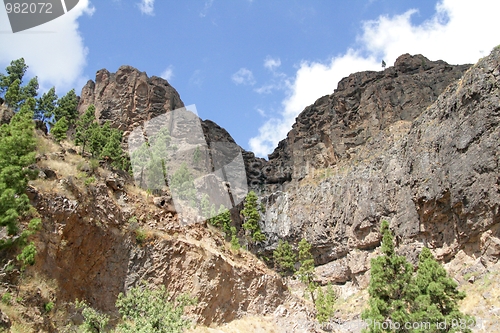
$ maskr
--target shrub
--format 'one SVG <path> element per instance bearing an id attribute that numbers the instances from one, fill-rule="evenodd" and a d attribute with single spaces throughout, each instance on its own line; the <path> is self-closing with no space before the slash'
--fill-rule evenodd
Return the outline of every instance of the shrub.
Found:
<path id="1" fill-rule="evenodd" d="M 117 330 L 122 333 L 134 333 L 138 332 L 145 333 L 180 333 L 190 326 L 191 321 L 184 317 L 184 311 L 186 306 L 196 304 L 197 300 L 186 295 L 181 295 L 170 301 L 170 296 L 164 285 L 154 290 L 143 284 L 140 286 L 132 288 L 125 295 L 120 293 L 116 302 L 116 306 L 124 321 L 118 325 Z"/>
<path id="2" fill-rule="evenodd" d="M 37 252 L 34 242 L 31 242 L 22 249 L 21 253 L 17 256 L 17 260 L 22 261 L 23 265 L 24 268 L 28 265 L 34 265 L 35 261 L 35 257 Z"/>
<path id="3" fill-rule="evenodd" d="M 10 293 L 9 292 L 5 292 L 2 296 L 2 303 L 7 304 L 9 304 L 11 300 L 12 297 Z"/>
<path id="4" fill-rule="evenodd" d="M 135 234 L 136 240 L 138 244 L 143 244 L 147 237 L 146 232 L 142 229 L 140 228 L 135 230 Z"/>
<path id="5" fill-rule="evenodd" d="M 84 318 L 84 322 L 80 325 L 80 329 L 85 333 L 98 333 L 105 332 L 106 327 L 108 326 L 109 320 L 109 316 L 98 311 L 89 306 L 85 301 L 78 301 L 78 299 L 75 303 L 75 307 L 81 309 L 81 313 Z"/>
<path id="6" fill-rule="evenodd" d="M 51 301 L 47 303 L 44 306 L 44 308 L 46 312 L 50 312 L 54 307 L 54 303 Z"/>

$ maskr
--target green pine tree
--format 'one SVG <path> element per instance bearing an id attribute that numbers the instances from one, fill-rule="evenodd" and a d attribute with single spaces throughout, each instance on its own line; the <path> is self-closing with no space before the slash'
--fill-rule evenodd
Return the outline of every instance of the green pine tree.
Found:
<path id="1" fill-rule="evenodd" d="M 54 122 L 58 121 L 61 117 L 66 117 L 70 125 L 74 124 L 78 117 L 77 107 L 78 105 L 78 98 L 76 94 L 74 89 L 72 89 L 64 96 L 57 100 L 57 107 L 53 110 L 54 116 Z M 95 106 L 91 106 L 94 108 L 93 114 L 95 120 Z"/>
<path id="2" fill-rule="evenodd" d="M 121 145 L 122 137 L 122 131 L 115 129 L 110 129 L 110 134 L 105 145 L 104 146 L 100 156 L 105 159 L 106 159 L 111 166 L 118 169 L 124 169 L 124 153 L 123 149 Z"/>
<path id="3" fill-rule="evenodd" d="M 19 102 L 20 102 L 22 98 L 21 95 L 21 89 L 20 85 L 21 81 L 17 78 L 8 88 L 6 92 L 4 97 L 5 101 L 9 107 L 15 110 L 17 110 Z"/>
<path id="4" fill-rule="evenodd" d="M 65 139 L 66 139 L 67 135 L 66 134 L 68 130 L 68 122 L 65 117 L 63 117 L 57 121 L 51 129 L 50 132 L 57 142 L 59 142 Z"/>
<path id="5" fill-rule="evenodd" d="M 175 171 L 169 184 L 170 188 L 176 193 L 179 198 L 186 200 L 190 202 L 192 206 L 195 206 L 196 196 L 196 190 L 194 184 L 194 179 L 185 162 L 183 162 L 177 171 Z"/>
<path id="6" fill-rule="evenodd" d="M 431 323 L 431 328 L 425 328 L 425 332 L 458 332 L 467 333 L 471 332 L 470 327 L 474 326 L 475 322 L 473 317 L 461 313 L 459 309 L 458 302 L 465 298 L 465 294 L 459 291 L 457 283 L 449 277 L 447 273 L 440 263 L 437 262 L 428 248 L 423 248 L 419 258 L 418 268 L 415 279 L 415 283 L 418 289 L 419 294 L 412 303 L 412 307 L 411 322 L 427 322 Z M 414 332 L 424 332 L 423 328 L 422 330 L 414 330 Z M 459 325 L 464 322 L 466 325 Z"/>
<path id="7" fill-rule="evenodd" d="M 273 251 L 273 255 L 275 267 L 279 272 L 283 275 L 293 274 L 295 270 L 294 266 L 296 262 L 296 256 L 290 244 L 286 241 L 279 240 L 277 248 Z"/>
<path id="8" fill-rule="evenodd" d="M 0 127 L 0 226 L 6 226 L 9 235 L 15 235 L 18 230 L 18 217 L 29 209 L 29 201 L 25 192 L 28 180 L 35 173 L 27 167 L 35 162 L 35 158 L 36 140 L 34 132 L 34 123 L 32 120 L 35 100 L 31 98 L 26 101 L 18 113 L 16 113 L 9 124 L 5 124 Z M 1 245 L 5 245 L 6 241 L 1 241 Z"/>
<path id="9" fill-rule="evenodd" d="M 129 289 L 125 295 L 120 293 L 116 302 L 116 307 L 124 320 L 118 325 L 117 330 L 122 333 L 134 333 L 138 332 L 147 333 L 181 333 L 190 326 L 191 321 L 185 317 L 185 307 L 196 304 L 197 300 L 186 295 L 181 295 L 175 298 L 171 298 L 164 285 L 154 289 L 143 285 Z"/>
<path id="10" fill-rule="evenodd" d="M 304 238 L 298 243 L 298 249 L 299 253 L 298 257 L 300 264 L 300 268 L 296 273 L 302 283 L 306 284 L 306 288 L 309 292 L 312 300 L 315 301 L 314 296 L 314 292 L 317 288 L 317 284 L 314 280 L 314 259 L 311 253 L 311 244 Z"/>
<path id="11" fill-rule="evenodd" d="M 250 191 L 246 196 L 244 204 L 244 208 L 241 212 L 244 218 L 243 228 L 249 232 L 253 242 L 261 242 L 265 240 L 265 235 L 261 232 L 259 224 L 260 219 L 261 219 L 259 211 L 258 200 L 257 196 L 254 191 Z"/>
<path id="12" fill-rule="evenodd" d="M 369 323 L 368 328 L 364 332 L 374 333 L 385 332 L 381 325 L 385 322 L 389 321 L 396 325 L 403 327 L 405 323 L 410 322 L 410 311 L 409 306 L 418 294 L 413 279 L 413 267 L 404 256 L 397 255 L 395 251 L 392 234 L 387 221 L 383 221 L 381 226 L 382 242 L 381 250 L 383 254 L 371 260 L 371 275 L 369 287 L 369 308 L 362 313 L 362 319 Z"/>
<path id="13" fill-rule="evenodd" d="M 55 92 L 55 86 L 50 89 L 39 98 L 37 100 L 37 106 L 35 110 L 35 119 L 45 121 L 52 118 L 54 115 L 54 111 L 56 107 L 57 96 Z"/>
<path id="14" fill-rule="evenodd" d="M 200 206 L 201 212 L 201 216 L 206 220 L 210 220 L 211 216 L 211 207 L 208 194 L 207 195 L 206 193 L 202 195 L 201 204 L 200 202 L 201 208 Z"/>
<path id="15" fill-rule="evenodd" d="M 316 310 L 317 312 L 316 317 L 319 323 L 323 324 L 327 322 L 334 317 L 335 308 L 334 307 L 337 297 L 333 288 L 331 284 L 328 284 L 327 289 L 325 294 L 322 289 L 323 288 L 318 288 L 316 301 L 315 304 Z"/>
<path id="16" fill-rule="evenodd" d="M 28 67 L 25 63 L 24 58 L 22 58 L 15 60 L 11 61 L 10 65 L 6 69 L 7 75 L 0 73 L 0 94 L 5 94 L 14 81 L 19 80 L 19 85 L 22 85 L 22 80 L 26 71 L 27 71 Z"/>
<path id="17" fill-rule="evenodd" d="M 35 98 L 38 94 L 38 90 L 39 86 L 37 77 L 35 77 L 30 80 L 26 86 L 21 87 L 20 93 L 21 97 L 21 101 L 25 101 L 29 98 Z"/>
<path id="18" fill-rule="evenodd" d="M 82 146 L 82 156 L 85 152 L 85 149 L 91 138 L 93 134 L 94 129 L 96 128 L 95 117 L 95 107 L 92 105 L 90 105 L 84 114 L 80 117 L 76 123 L 75 144 Z"/>

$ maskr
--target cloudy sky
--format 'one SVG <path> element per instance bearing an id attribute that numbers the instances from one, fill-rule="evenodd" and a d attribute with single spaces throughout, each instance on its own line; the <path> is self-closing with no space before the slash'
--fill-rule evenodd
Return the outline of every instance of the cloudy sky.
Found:
<path id="1" fill-rule="evenodd" d="M 78 94 L 88 79 L 94 79 L 96 70 L 104 68 L 114 72 L 123 64 L 131 65 L 151 75 L 163 76 L 176 88 L 185 104 L 196 104 L 200 118 L 213 120 L 228 130 L 240 145 L 264 157 L 273 150 L 279 140 L 285 138 L 296 116 L 307 106 L 323 95 L 332 93 L 341 78 L 353 72 L 364 70 L 380 70 L 383 58 L 389 67 L 403 53 L 422 54 L 432 60 L 442 59 L 453 64 L 475 62 L 500 43 L 498 32 L 498 17 L 500 1 L 496 0 L 361 0 L 329 1 L 207 0 L 203 1 L 137 0 L 80 0 L 78 6 L 63 16 L 36 28 L 15 34 L 11 32 L 5 9 L 0 7 L 0 66 L 2 70 L 14 59 L 24 57 L 30 68 L 27 76 L 38 76 L 43 91 L 55 86 L 59 96 L 74 87 Z"/>

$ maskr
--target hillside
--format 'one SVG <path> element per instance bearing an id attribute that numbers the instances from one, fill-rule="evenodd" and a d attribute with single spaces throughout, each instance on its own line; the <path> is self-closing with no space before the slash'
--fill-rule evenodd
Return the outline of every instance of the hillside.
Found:
<path id="1" fill-rule="evenodd" d="M 108 314 L 113 325 L 120 321 L 116 305 L 118 295 L 143 282 L 153 286 L 164 285 L 174 298 L 184 293 L 197 298 L 197 304 L 188 307 L 187 314 L 196 324 L 191 332 L 323 332 L 315 317 L 314 304 L 304 295 L 305 285 L 293 277 L 283 277 L 274 270 L 273 251 L 285 239 L 296 250 L 301 239 L 307 239 L 312 246 L 315 280 L 321 286 L 332 283 L 338 296 L 335 315 L 324 330 L 351 333 L 367 303 L 371 259 L 380 254 L 380 223 L 386 219 L 395 235 L 397 251 L 415 264 L 422 248 L 428 246 L 468 296 L 461 304 L 462 310 L 477 317 L 482 326 L 475 331 L 493 331 L 500 306 L 498 299 L 498 259 L 500 255 L 500 176 L 499 172 L 500 132 L 500 47 L 474 65 L 450 65 L 442 61 L 431 61 L 421 55 L 401 55 L 393 65 L 380 72 L 360 72 L 343 79 L 331 95 L 323 96 L 299 115 L 292 129 L 266 161 L 240 148 L 226 130 L 209 120 L 194 119 L 204 140 L 200 163 L 194 163 L 196 137 L 187 137 L 171 155 L 177 166 L 188 163 L 196 180 L 195 212 L 180 212 L 173 190 L 166 186 L 143 190 L 130 173 L 111 166 L 107 159 L 96 160 L 76 146 L 71 137 L 56 143 L 53 136 L 37 129 L 36 163 L 28 167 L 39 175 L 28 183 L 27 195 L 41 220 L 41 229 L 33 237 L 37 251 L 34 265 L 25 269 L 12 264 L 16 258 L 13 250 L 2 252 L 2 294 L 11 297 L 0 305 L 0 324 L 16 332 L 51 332 L 74 331 L 83 320 L 74 300 L 86 300 L 91 307 Z M 115 74 L 103 69 L 81 91 L 77 110 L 80 117 L 94 104 L 96 121 L 124 131 L 122 147 L 127 149 L 132 132 L 155 119 L 185 106 L 176 90 L 165 79 L 151 77 L 130 66 L 121 66 Z M 203 202 L 202 187 L 217 181 L 217 160 L 227 165 L 240 160 L 247 189 L 257 191 L 259 206 L 259 226 L 266 240 L 253 242 L 244 228 L 243 198 L 227 176 L 239 166 L 223 169 L 224 180 L 213 187 L 229 196 L 233 205 L 229 214 L 234 233 L 217 226 L 197 211 Z M 14 114 L 5 105 L 0 108 L 1 123 L 8 123 Z M 192 123 L 178 121 L 173 128 L 190 132 Z M 235 248 L 228 234 L 232 233 L 242 247 Z M 27 228 L 27 217 L 20 217 L 22 227 Z M 205 175 L 206 167 L 215 175 Z"/>

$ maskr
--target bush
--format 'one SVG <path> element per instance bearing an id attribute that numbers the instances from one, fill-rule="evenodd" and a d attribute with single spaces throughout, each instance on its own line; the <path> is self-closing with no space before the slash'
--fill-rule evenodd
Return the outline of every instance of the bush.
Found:
<path id="1" fill-rule="evenodd" d="M 147 237 L 146 233 L 143 229 L 139 228 L 140 229 L 136 229 L 135 232 L 136 240 L 138 244 L 143 244 Z"/>
<path id="2" fill-rule="evenodd" d="M 105 332 L 106 327 L 108 326 L 109 320 L 109 316 L 98 311 L 89 306 L 85 301 L 78 301 L 78 299 L 75 303 L 75 307 L 81 309 L 82 316 L 84 317 L 84 322 L 80 325 L 80 329 L 85 333 L 98 333 Z"/>
<path id="3" fill-rule="evenodd" d="M 35 261 L 35 257 L 37 253 L 36 247 L 33 241 L 27 245 L 23 248 L 21 254 L 17 255 L 17 260 L 22 261 L 23 265 L 24 268 L 28 265 L 34 265 Z"/>
<path id="4" fill-rule="evenodd" d="M 2 303 L 7 304 L 9 304 L 11 300 L 12 297 L 10 293 L 9 292 L 5 292 L 2 296 Z"/>
<path id="5" fill-rule="evenodd" d="M 51 301 L 47 303 L 46 303 L 44 307 L 44 308 L 46 312 L 50 312 L 54 307 L 54 303 Z"/>
<path id="6" fill-rule="evenodd" d="M 145 333 L 181 333 L 190 326 L 191 320 L 184 318 L 184 311 L 186 306 L 196 304 L 196 299 L 189 297 L 185 295 L 181 295 L 170 301 L 170 296 L 166 289 L 163 285 L 157 289 L 153 290 L 144 285 L 132 288 L 125 295 L 120 293 L 116 302 L 116 306 L 124 321 L 118 325 L 117 331 L 121 333 L 134 333 L 138 332 Z"/>

